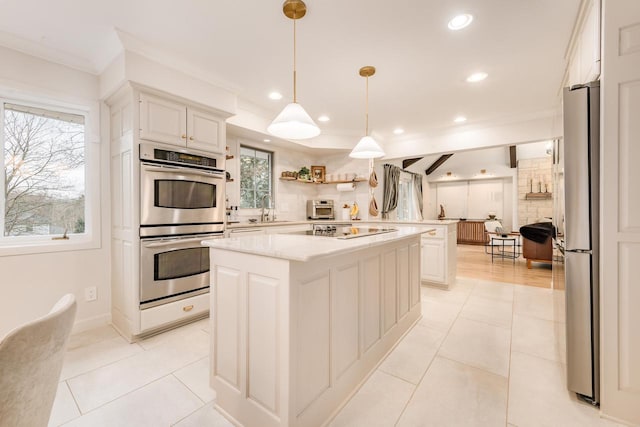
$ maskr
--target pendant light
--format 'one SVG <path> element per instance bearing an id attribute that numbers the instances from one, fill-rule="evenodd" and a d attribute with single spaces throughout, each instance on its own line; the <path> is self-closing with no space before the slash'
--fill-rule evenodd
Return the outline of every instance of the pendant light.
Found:
<path id="1" fill-rule="evenodd" d="M 306 4 L 301 0 L 286 0 L 283 5 L 283 13 L 289 18 L 293 20 L 293 30 L 294 28 L 293 40 L 293 102 L 287 105 L 268 127 L 267 130 L 272 135 L 285 139 L 293 139 L 295 140 L 312 138 L 320 134 L 320 129 L 299 103 L 297 103 L 296 74 L 296 21 L 306 15 Z"/>
<path id="2" fill-rule="evenodd" d="M 377 143 L 369 134 L 369 129 L 368 124 L 369 120 L 368 105 L 368 79 L 375 74 L 375 67 L 371 66 L 364 66 L 359 71 L 359 75 L 366 78 L 366 118 L 365 135 L 353 149 L 349 155 L 350 157 L 360 159 L 371 159 L 383 157 L 385 154 L 381 147 Z"/>

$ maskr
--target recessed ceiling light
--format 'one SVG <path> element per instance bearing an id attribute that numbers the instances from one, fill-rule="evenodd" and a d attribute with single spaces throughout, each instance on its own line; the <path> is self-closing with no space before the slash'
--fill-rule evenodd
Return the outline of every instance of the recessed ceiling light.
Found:
<path id="1" fill-rule="evenodd" d="M 400 128 L 397 128 L 393 130 L 393 133 L 396 135 L 400 135 L 404 133 L 404 129 Z"/>
<path id="2" fill-rule="evenodd" d="M 488 76 L 488 74 L 484 72 L 477 72 L 467 77 L 466 81 L 469 82 L 478 82 L 483 80 L 487 78 Z"/>
<path id="3" fill-rule="evenodd" d="M 263 139 L 263 142 L 267 143 L 272 141 L 269 139 Z"/>
<path id="4" fill-rule="evenodd" d="M 459 116 L 454 119 L 455 124 L 456 123 L 462 123 L 466 121 L 467 119 L 467 118 L 463 116 Z"/>
<path id="5" fill-rule="evenodd" d="M 451 19 L 448 23 L 448 28 L 452 30 L 459 30 L 469 26 L 473 19 L 473 16 L 469 14 L 460 14 Z"/>
<path id="6" fill-rule="evenodd" d="M 330 121 L 330 118 L 326 115 L 322 115 L 318 117 L 318 121 L 322 122 L 326 122 Z"/>
<path id="7" fill-rule="evenodd" d="M 269 93 L 269 98 L 273 100 L 278 100 L 282 99 L 283 95 L 278 92 L 274 92 L 276 91 Z"/>

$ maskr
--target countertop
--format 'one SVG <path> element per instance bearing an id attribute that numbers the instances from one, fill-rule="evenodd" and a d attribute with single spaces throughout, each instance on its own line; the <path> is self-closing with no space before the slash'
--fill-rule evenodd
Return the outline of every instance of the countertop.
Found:
<path id="1" fill-rule="evenodd" d="M 229 230 L 245 228 L 266 227 L 286 226 L 293 225 L 316 224 L 351 224 L 356 227 L 359 224 L 369 224 L 374 223 L 379 224 L 410 225 L 447 225 L 459 222 L 459 220 L 433 220 L 411 221 L 385 220 L 376 219 L 371 220 L 357 220 L 353 221 L 331 220 L 313 220 L 291 221 L 260 222 L 252 223 L 229 223 L 226 228 Z"/>
<path id="2" fill-rule="evenodd" d="M 213 248 L 243 253 L 304 262 L 327 256 L 351 252 L 392 242 L 396 240 L 429 232 L 435 229 L 427 227 L 403 226 L 395 226 L 396 231 L 375 235 L 350 239 L 339 239 L 331 237 L 290 234 L 272 234 L 236 237 L 221 239 L 204 240 L 202 244 Z"/>

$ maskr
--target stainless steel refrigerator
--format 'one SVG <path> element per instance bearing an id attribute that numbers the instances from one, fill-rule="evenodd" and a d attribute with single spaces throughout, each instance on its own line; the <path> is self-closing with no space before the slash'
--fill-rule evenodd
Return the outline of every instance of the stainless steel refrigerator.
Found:
<path id="1" fill-rule="evenodd" d="M 600 134 L 599 130 L 600 110 L 600 100 L 599 81 L 587 84 L 564 89 L 563 100 L 564 135 L 563 146 L 564 174 L 564 261 L 566 296 L 567 381 L 568 388 L 595 405 L 599 402 L 599 199 Z"/>

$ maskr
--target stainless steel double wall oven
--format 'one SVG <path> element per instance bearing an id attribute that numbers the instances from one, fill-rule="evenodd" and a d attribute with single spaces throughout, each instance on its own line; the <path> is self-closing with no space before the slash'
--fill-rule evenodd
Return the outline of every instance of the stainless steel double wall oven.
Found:
<path id="1" fill-rule="evenodd" d="M 140 144 L 140 305 L 143 309 L 208 292 L 210 283 L 209 264 L 209 249 L 200 245 L 201 240 L 208 238 L 223 238 L 225 187 L 224 155 L 220 155 L 149 144 Z"/>

